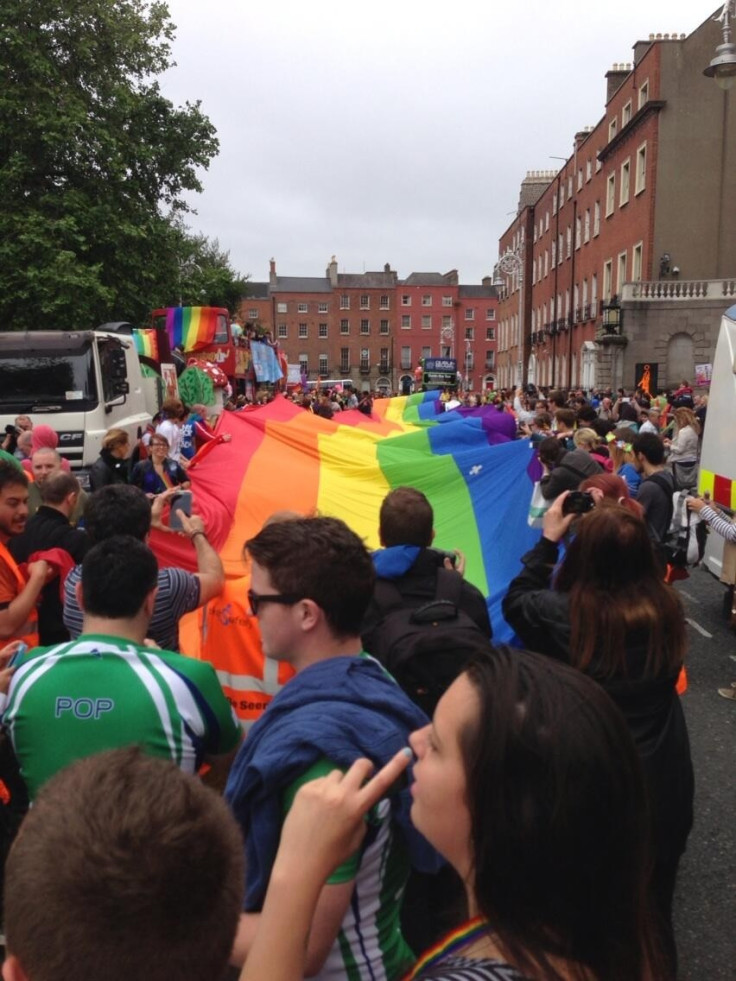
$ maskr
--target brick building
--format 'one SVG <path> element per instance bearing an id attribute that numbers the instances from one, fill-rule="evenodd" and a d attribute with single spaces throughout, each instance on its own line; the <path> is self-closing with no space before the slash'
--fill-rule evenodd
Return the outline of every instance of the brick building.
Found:
<path id="1" fill-rule="evenodd" d="M 291 364 L 299 363 L 309 378 L 351 379 L 359 390 L 408 391 L 414 382 L 414 369 L 421 357 L 456 357 L 465 388 L 479 390 L 495 383 L 495 331 L 497 294 L 488 277 L 479 285 L 461 285 L 456 270 L 446 273 L 413 273 L 402 281 L 387 263 L 382 272 L 341 273 L 333 256 L 323 277 L 294 277 L 277 275 L 275 260 L 271 260 L 269 282 L 249 283 L 249 293 L 241 302 L 239 314 L 244 322 L 258 325 L 278 339 Z"/>
<path id="2" fill-rule="evenodd" d="M 521 290 L 516 277 L 507 275 L 499 309 L 499 384 L 510 385 L 524 379 L 545 386 L 635 386 L 644 364 L 650 364 L 660 386 L 670 386 L 681 376 L 693 378 L 695 362 L 711 360 L 721 313 L 736 297 L 736 101 L 702 74 L 720 40 L 720 28 L 709 19 L 690 35 L 658 35 L 634 44 L 634 64 L 616 65 L 606 74 L 605 114 L 596 125 L 575 135 L 572 155 L 541 189 L 529 174 L 517 214 L 499 242 L 500 253 L 510 250 L 523 268 Z"/>

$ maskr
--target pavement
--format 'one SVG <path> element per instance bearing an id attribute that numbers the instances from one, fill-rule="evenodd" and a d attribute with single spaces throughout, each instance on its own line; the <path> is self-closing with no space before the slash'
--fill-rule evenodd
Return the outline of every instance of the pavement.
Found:
<path id="1" fill-rule="evenodd" d="M 674 910 L 679 959 L 679 981 L 733 981 L 736 975 L 736 702 L 719 697 L 716 690 L 736 680 L 736 633 L 730 630 L 722 612 L 722 601 L 725 587 L 704 568 L 690 569 L 690 578 L 676 585 L 683 600 L 689 625 L 690 643 L 687 665 L 689 687 L 682 700 L 688 724 L 695 776 L 695 821 L 679 871 Z"/>

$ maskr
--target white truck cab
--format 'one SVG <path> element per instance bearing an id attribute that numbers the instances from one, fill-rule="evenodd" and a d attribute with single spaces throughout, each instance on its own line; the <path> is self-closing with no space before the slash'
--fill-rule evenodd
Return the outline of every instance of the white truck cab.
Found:
<path id="1" fill-rule="evenodd" d="M 129 431 L 132 444 L 157 410 L 158 387 L 153 379 L 144 380 L 133 337 L 124 331 L 131 329 L 129 324 L 105 325 L 114 329 L 91 331 L 37 331 L 0 333 L 0 430 L 13 423 L 16 416 L 23 414 L 30 416 L 35 426 L 45 422 L 59 434 L 59 451 L 66 458 L 84 486 L 88 485 L 87 470 L 99 455 L 102 439 L 109 428 L 118 427 Z"/>

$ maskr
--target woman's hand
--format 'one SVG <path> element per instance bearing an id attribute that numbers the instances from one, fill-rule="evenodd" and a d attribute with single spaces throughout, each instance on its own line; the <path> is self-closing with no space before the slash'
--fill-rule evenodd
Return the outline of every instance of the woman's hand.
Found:
<path id="1" fill-rule="evenodd" d="M 325 777 L 311 781 L 300 788 L 283 825 L 276 864 L 295 875 L 310 874 L 327 878 L 334 868 L 357 851 L 365 833 L 364 816 L 387 792 L 408 766 L 412 757 L 408 747 L 399 751 L 372 779 L 367 780 L 374 768 L 369 760 L 362 758 L 355 761 L 345 774 L 337 769 Z"/>
<path id="2" fill-rule="evenodd" d="M 544 515 L 543 522 L 543 537 L 549 541 L 557 544 L 564 536 L 576 516 L 573 514 L 563 514 L 563 505 L 570 492 L 565 490 L 554 501 Z"/>

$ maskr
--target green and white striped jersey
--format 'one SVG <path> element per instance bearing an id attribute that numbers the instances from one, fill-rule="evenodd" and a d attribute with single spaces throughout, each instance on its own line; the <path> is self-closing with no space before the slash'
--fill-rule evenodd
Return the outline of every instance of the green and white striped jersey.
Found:
<path id="1" fill-rule="evenodd" d="M 30 796 L 34 798 L 43 783 L 72 761 L 110 749 L 136 744 L 151 755 L 169 759 L 186 772 L 195 773 L 205 757 L 231 752 L 240 740 L 240 729 L 211 664 L 170 652 L 149 648 L 113 636 L 86 634 L 71 642 L 48 648 L 35 648 L 22 660 L 13 677 L 3 720 L 8 728 Z"/>

